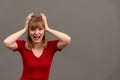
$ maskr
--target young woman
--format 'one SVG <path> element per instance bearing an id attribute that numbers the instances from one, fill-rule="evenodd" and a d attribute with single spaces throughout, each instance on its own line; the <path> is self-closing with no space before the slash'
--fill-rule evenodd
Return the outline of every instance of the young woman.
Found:
<path id="1" fill-rule="evenodd" d="M 47 22 L 46 15 L 43 13 L 40 14 L 40 16 L 33 16 L 33 13 L 32 13 L 27 16 L 25 26 L 24 28 L 9 36 L 3 41 L 4 45 L 11 50 L 15 51 L 19 51 L 22 57 L 23 65 L 23 72 L 20 80 L 48 80 L 49 76 L 50 68 L 52 61 L 54 55 L 56 51 L 59 51 L 66 47 L 71 41 L 71 37 L 66 34 L 56 30 L 49 28 Z M 51 34 L 57 38 L 56 40 L 47 40 L 46 33 L 47 32 Z M 27 39 L 25 40 L 19 40 L 19 39 L 26 31 L 27 33 Z"/>

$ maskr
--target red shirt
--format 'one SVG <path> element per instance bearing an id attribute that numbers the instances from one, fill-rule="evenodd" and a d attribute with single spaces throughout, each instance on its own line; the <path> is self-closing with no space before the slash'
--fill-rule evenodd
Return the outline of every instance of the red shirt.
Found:
<path id="1" fill-rule="evenodd" d="M 41 56 L 40 57 L 36 57 L 33 53 L 32 50 L 29 50 L 25 48 L 25 41 L 23 40 L 17 40 L 16 42 L 18 46 L 19 47 L 15 50 L 19 51 L 22 57 L 23 65 L 23 72 L 20 80 L 48 80 L 50 70 L 51 62 L 52 64 L 53 55 L 54 55 L 56 51 L 61 50 L 57 48 L 57 46 L 58 40 L 48 41 L 47 47 L 45 48 L 44 49 Z"/>

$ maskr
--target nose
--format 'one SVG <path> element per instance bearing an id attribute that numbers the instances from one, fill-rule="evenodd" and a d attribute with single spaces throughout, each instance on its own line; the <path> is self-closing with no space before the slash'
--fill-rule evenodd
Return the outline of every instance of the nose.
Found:
<path id="1" fill-rule="evenodd" d="M 38 34 L 39 32 L 39 30 L 37 28 L 35 31 L 35 34 Z"/>

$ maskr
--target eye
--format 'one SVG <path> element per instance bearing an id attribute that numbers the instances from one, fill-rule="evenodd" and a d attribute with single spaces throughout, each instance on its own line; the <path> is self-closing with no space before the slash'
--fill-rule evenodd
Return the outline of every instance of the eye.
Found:
<path id="1" fill-rule="evenodd" d="M 30 30 L 33 31 L 37 28 L 34 27 L 31 27 Z"/>
<path id="2" fill-rule="evenodd" d="M 43 30 L 43 28 L 39 28 L 38 27 L 39 31 Z"/>

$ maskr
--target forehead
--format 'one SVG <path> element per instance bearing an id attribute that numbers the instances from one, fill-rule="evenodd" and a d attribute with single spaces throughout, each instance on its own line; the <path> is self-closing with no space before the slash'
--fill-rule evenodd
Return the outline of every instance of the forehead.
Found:
<path id="1" fill-rule="evenodd" d="M 43 28 L 43 24 L 40 22 L 35 22 L 30 24 L 30 28 Z"/>

